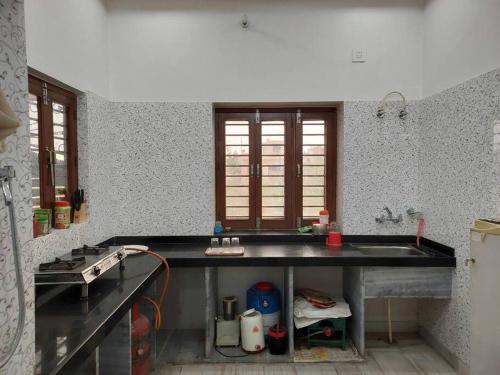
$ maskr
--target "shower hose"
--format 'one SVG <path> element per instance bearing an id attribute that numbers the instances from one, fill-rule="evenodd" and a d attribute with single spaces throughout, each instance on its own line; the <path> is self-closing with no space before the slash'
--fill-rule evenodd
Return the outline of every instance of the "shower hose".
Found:
<path id="1" fill-rule="evenodd" d="M 11 232 L 16 279 L 17 283 L 18 305 L 19 316 L 18 318 L 16 331 L 14 339 L 6 352 L 2 347 L 2 353 L 6 353 L 0 360 L 0 369 L 6 365 L 13 356 L 22 336 L 25 320 L 25 310 L 24 287 L 21 262 L 21 257 L 18 245 L 17 233 L 14 208 L 11 190 L 11 180 L 14 176 L 14 172 L 13 167 L 2 167 L 1 184 L 2 190 L 9 213 Z"/>

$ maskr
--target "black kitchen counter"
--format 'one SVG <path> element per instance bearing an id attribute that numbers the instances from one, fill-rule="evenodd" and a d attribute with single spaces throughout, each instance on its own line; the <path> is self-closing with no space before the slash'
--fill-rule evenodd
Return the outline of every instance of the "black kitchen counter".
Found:
<path id="1" fill-rule="evenodd" d="M 89 285 L 89 298 L 87 302 L 80 301 L 80 286 L 64 287 L 63 291 L 57 294 L 55 287 L 37 287 L 37 298 L 35 312 L 35 339 L 37 355 L 36 363 L 37 373 L 48 374 L 61 373 L 65 374 L 72 373 L 77 369 L 128 311 L 131 307 L 158 276 L 163 268 L 161 262 L 157 259 L 147 255 L 136 255 L 125 258 L 125 268 L 121 274 L 117 265 Z M 55 297 L 50 298 L 53 293 Z"/>
<path id="2" fill-rule="evenodd" d="M 343 236 L 343 245 L 339 247 L 326 247 L 325 242 L 325 236 L 316 236 L 308 234 L 275 233 L 250 233 L 238 232 L 221 236 L 239 236 L 241 246 L 245 247 L 245 254 L 241 256 L 207 256 L 203 253 L 209 245 L 211 236 L 181 236 L 159 237 L 114 237 L 104 243 L 117 245 L 130 244 L 143 244 L 158 252 L 166 258 L 172 267 L 261 266 L 384 266 L 407 267 L 456 267 L 456 262 L 453 248 L 422 238 L 420 249 L 425 252 L 427 256 L 381 256 L 365 255 L 349 244 L 356 243 L 387 244 L 416 244 L 416 238 L 412 236 Z"/>
<path id="3" fill-rule="evenodd" d="M 35 336 L 37 356 L 36 372 L 44 374 L 74 373 L 80 364 L 84 362 L 164 269 L 160 261 L 148 255 L 136 255 L 125 258 L 125 269 L 121 275 L 117 265 L 89 285 L 89 300 L 85 303 L 80 301 L 80 286 L 67 287 L 55 294 L 56 288 L 38 286 L 35 312 L 36 330 Z M 172 267 L 263 266 L 383 266 L 406 267 L 456 267 L 453 248 L 422 238 L 420 249 L 425 252 L 426 256 L 407 256 L 397 257 L 367 256 L 349 245 L 354 243 L 391 244 L 415 244 L 415 236 L 343 236 L 343 246 L 335 248 L 325 246 L 325 236 L 316 236 L 308 234 L 274 233 L 233 233 L 223 236 L 238 236 L 245 249 L 245 256 L 226 256 L 208 257 L 203 254 L 209 245 L 211 236 L 128 237 L 114 237 L 102 243 L 115 245 L 134 244 L 144 244 L 164 256 Z"/>

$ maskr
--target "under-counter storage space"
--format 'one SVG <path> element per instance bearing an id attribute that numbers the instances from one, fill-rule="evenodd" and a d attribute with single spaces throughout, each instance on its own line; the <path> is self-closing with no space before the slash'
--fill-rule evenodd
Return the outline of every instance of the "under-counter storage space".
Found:
<path id="1" fill-rule="evenodd" d="M 290 281 L 292 277 L 289 272 L 289 267 L 206 267 L 205 272 L 206 287 L 205 294 L 206 304 L 205 336 L 205 362 L 260 362 L 264 363 L 281 362 L 288 362 L 292 359 L 288 344 L 285 354 L 275 355 L 270 354 L 267 343 L 265 348 L 262 352 L 249 354 L 245 353 L 240 346 L 234 347 L 230 346 L 216 347 L 218 320 L 223 319 L 223 297 L 235 296 L 237 300 L 236 309 L 236 320 L 240 314 L 247 310 L 247 291 L 257 283 L 265 281 L 270 283 L 279 291 L 280 299 L 280 311 L 278 317 L 281 327 L 285 327 L 290 333 L 290 302 L 291 296 Z M 264 334 L 266 331 L 270 314 L 263 318 Z"/>
<path id="2" fill-rule="evenodd" d="M 298 331 L 294 324 L 294 295 L 299 288 L 315 289 L 326 293 L 338 302 L 344 300 L 349 306 L 351 316 L 345 315 L 346 330 L 346 352 L 339 348 L 331 348 L 330 353 L 334 350 L 341 351 L 325 361 L 353 360 L 357 360 L 365 354 L 365 336 L 370 317 L 370 306 L 365 301 L 372 299 L 449 298 L 452 268 L 438 267 L 295 267 L 220 267 L 184 268 L 178 273 L 174 270 L 173 277 L 178 288 L 169 295 L 166 319 L 168 328 L 166 341 L 160 354 L 158 360 L 163 363 L 204 362 L 246 362 L 250 363 L 299 362 L 312 359 L 303 357 L 307 348 L 302 337 L 298 340 Z M 224 297 L 233 296 L 238 300 L 236 311 L 236 317 L 247 309 L 247 290 L 260 281 L 269 281 L 280 291 L 280 324 L 286 327 L 288 332 L 288 349 L 284 355 L 270 355 L 268 348 L 257 354 L 247 354 L 238 346 L 216 347 L 217 329 L 217 321 L 223 314 L 222 302 Z"/>

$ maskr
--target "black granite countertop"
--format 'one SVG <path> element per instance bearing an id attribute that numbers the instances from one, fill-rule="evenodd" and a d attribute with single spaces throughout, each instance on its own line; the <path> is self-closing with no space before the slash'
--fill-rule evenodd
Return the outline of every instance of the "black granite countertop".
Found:
<path id="1" fill-rule="evenodd" d="M 116 266 L 89 285 L 89 301 L 83 304 L 79 298 L 80 289 L 76 287 L 66 288 L 58 294 L 54 293 L 54 288 L 43 291 L 43 287 L 37 287 L 37 299 L 35 311 L 36 329 L 35 337 L 37 354 L 36 372 L 44 374 L 65 373 L 74 373 L 76 368 L 89 356 L 104 338 L 159 275 L 163 267 L 160 261 L 147 255 L 129 256 L 125 261 L 126 267 L 122 274 Z M 420 248 L 426 255 L 393 257 L 381 256 L 367 256 L 351 245 L 360 243 L 383 244 L 415 244 L 415 236 L 343 236 L 343 246 L 336 248 L 326 247 L 325 236 L 271 232 L 273 233 L 232 233 L 228 236 L 240 236 L 240 245 L 245 247 L 245 256 L 206 257 L 204 253 L 210 242 L 210 236 L 130 237 L 112 237 L 103 244 L 145 244 L 165 257 L 173 267 L 238 266 L 386 266 L 409 267 L 456 267 L 453 248 L 422 238 Z"/>
<path id="2" fill-rule="evenodd" d="M 163 267 L 160 261 L 150 256 L 144 255 L 126 257 L 124 270 L 120 273 L 118 265 L 106 272 L 95 281 L 89 285 L 89 298 L 87 302 L 80 301 L 80 290 L 79 286 L 65 287 L 61 293 L 54 293 L 62 287 L 37 287 L 37 299 L 35 311 L 35 339 L 37 355 L 36 373 L 46 374 L 65 373 L 73 373 L 110 331 L 123 317 L 131 307 L 158 276 Z"/>
<path id="3" fill-rule="evenodd" d="M 412 236 L 343 236 L 343 245 L 339 247 L 328 247 L 325 243 L 326 236 L 316 236 L 308 234 L 295 234 L 278 232 L 260 233 L 248 233 L 240 232 L 223 235 L 227 236 L 239 236 L 241 246 L 245 247 L 245 254 L 241 256 L 207 256 L 203 253 L 209 245 L 211 236 L 132 237 L 114 237 L 104 243 L 117 245 L 128 244 L 143 244 L 158 252 L 166 258 L 172 267 L 237 266 L 386 266 L 409 267 L 456 267 L 456 262 L 453 248 L 422 238 L 420 249 L 426 254 L 422 256 L 376 256 L 364 254 L 352 245 L 361 243 L 378 244 L 410 244 L 416 247 L 416 238 Z"/>

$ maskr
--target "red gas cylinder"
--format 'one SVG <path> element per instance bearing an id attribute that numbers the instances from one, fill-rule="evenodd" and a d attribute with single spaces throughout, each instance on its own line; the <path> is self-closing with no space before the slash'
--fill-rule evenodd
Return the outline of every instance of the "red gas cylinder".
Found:
<path id="1" fill-rule="evenodd" d="M 132 362 L 132 375 L 142 375 L 149 374 L 151 369 L 150 356 L 150 351 L 151 351 L 149 339 L 150 339 L 149 335 L 151 331 L 151 324 L 147 317 L 139 313 L 139 308 L 136 303 L 132 308 L 132 346 L 131 350 Z"/>

